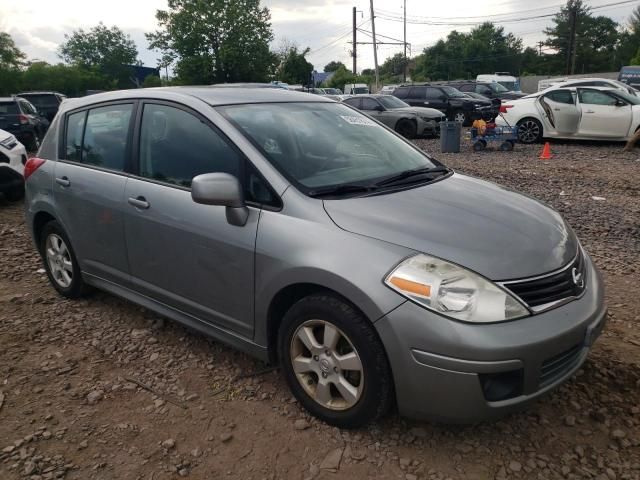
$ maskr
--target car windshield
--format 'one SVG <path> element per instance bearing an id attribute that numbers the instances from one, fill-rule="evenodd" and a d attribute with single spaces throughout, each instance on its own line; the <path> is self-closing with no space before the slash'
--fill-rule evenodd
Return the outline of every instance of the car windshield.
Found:
<path id="1" fill-rule="evenodd" d="M 388 109 L 392 109 L 408 107 L 409 105 L 396 97 L 390 95 L 388 96 L 382 96 L 377 98 L 383 106 Z"/>
<path id="2" fill-rule="evenodd" d="M 504 93 L 509 91 L 510 90 L 503 85 L 506 83 L 510 83 L 508 82 L 499 82 L 501 83 L 494 82 L 496 83 L 492 83 L 488 84 L 488 86 L 493 92 L 498 93 Z M 514 85 L 512 81 L 510 85 Z"/>
<path id="3" fill-rule="evenodd" d="M 632 87 L 631 87 L 623 82 L 621 82 L 617 80 L 611 80 L 612 82 L 622 88 L 631 95 L 635 96 L 637 91 Z"/>
<path id="4" fill-rule="evenodd" d="M 324 89 L 327 94 L 335 95 L 337 94 L 341 94 L 341 93 L 338 89 L 332 88 L 327 88 L 325 89 Z"/>
<path id="5" fill-rule="evenodd" d="M 49 94 L 24 94 L 19 96 L 24 98 L 30 102 L 38 108 L 46 107 L 57 106 L 58 104 L 57 98 L 53 95 Z"/>
<path id="6" fill-rule="evenodd" d="M 251 141 L 278 170 L 302 190 L 308 193 L 319 188 L 358 184 L 365 185 L 383 178 L 399 174 L 408 170 L 434 168 L 441 165 L 368 117 L 344 105 L 336 103 L 309 103 L 254 104 L 225 106 L 217 109 Z"/>
<path id="7" fill-rule="evenodd" d="M 465 97 L 465 94 L 453 87 L 447 86 L 441 86 L 443 87 L 439 87 L 450 97 Z"/>

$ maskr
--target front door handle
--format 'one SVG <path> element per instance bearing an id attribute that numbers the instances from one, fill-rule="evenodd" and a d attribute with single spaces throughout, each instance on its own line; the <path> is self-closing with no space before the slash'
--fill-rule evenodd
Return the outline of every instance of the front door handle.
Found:
<path id="1" fill-rule="evenodd" d="M 146 201 L 146 199 L 142 196 L 138 196 L 137 198 L 129 197 L 128 199 L 128 203 L 133 206 L 140 209 L 147 209 L 150 207 L 150 203 Z"/>
<path id="2" fill-rule="evenodd" d="M 64 176 L 60 178 L 56 177 L 55 179 L 56 183 L 64 187 L 69 187 L 71 182 L 70 181 L 67 176 Z"/>
<path id="3" fill-rule="evenodd" d="M 588 110 L 584 112 L 590 114 L 592 114 L 596 112 L 592 110 Z"/>

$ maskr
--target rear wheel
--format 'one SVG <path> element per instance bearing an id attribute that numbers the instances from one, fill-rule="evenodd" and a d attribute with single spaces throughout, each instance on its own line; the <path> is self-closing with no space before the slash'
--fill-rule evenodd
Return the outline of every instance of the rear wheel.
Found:
<path id="1" fill-rule="evenodd" d="M 526 118 L 517 123 L 518 128 L 517 133 L 519 142 L 526 144 L 531 144 L 536 143 L 541 141 L 543 137 L 543 129 L 541 123 L 537 120 L 533 118 Z"/>
<path id="2" fill-rule="evenodd" d="M 402 119 L 397 122 L 396 128 L 396 132 L 408 139 L 412 139 L 416 137 L 417 133 L 417 127 L 416 123 L 410 120 L 406 119 Z"/>
<path id="3" fill-rule="evenodd" d="M 473 143 L 473 150 L 477 152 L 481 151 L 485 149 L 487 145 L 487 142 L 484 140 L 479 140 Z"/>
<path id="4" fill-rule="evenodd" d="M 297 302 L 285 315 L 279 334 L 279 355 L 285 377 L 294 395 L 309 412 L 329 424 L 344 428 L 357 428 L 377 419 L 387 412 L 392 401 L 392 377 L 383 346 L 370 322 L 349 304 L 334 296 L 318 294 L 307 297 Z"/>
<path id="5" fill-rule="evenodd" d="M 68 298 L 78 298 L 85 292 L 87 288 L 82 278 L 79 266 L 69 239 L 59 223 L 53 219 L 43 227 L 40 242 L 40 251 L 44 261 L 46 271 L 50 281 L 54 288 L 62 295 Z"/>
<path id="6" fill-rule="evenodd" d="M 503 151 L 511 151 L 514 149 L 514 145 L 513 142 L 509 141 L 505 141 L 500 145 L 500 149 Z"/>

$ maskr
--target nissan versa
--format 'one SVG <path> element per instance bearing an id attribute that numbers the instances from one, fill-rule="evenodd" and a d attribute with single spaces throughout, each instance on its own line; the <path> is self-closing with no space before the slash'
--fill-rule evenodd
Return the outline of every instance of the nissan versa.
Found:
<path id="1" fill-rule="evenodd" d="M 304 407 L 329 424 L 354 428 L 381 417 L 394 403 L 402 415 L 451 422 L 475 422 L 515 410 L 564 382 L 582 365 L 607 316 L 601 278 L 571 229 L 557 212 L 533 199 L 452 171 L 369 117 L 348 106 L 318 96 L 276 89 L 196 87 L 180 87 L 105 93 L 63 102 L 38 154 L 25 165 L 27 221 L 53 287 L 61 294 L 74 299 L 93 286 L 123 297 L 265 360 L 279 363 L 293 393 Z"/>

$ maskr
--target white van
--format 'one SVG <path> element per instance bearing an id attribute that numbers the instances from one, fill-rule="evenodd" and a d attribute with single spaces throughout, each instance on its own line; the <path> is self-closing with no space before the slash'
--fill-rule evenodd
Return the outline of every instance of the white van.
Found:
<path id="1" fill-rule="evenodd" d="M 498 83 L 502 85 L 510 91 L 521 92 L 521 89 L 519 79 L 508 72 L 496 72 L 493 74 L 481 74 L 476 77 L 476 81 L 487 82 L 491 82 Z"/>
<path id="2" fill-rule="evenodd" d="M 350 95 L 369 94 L 370 92 L 368 85 L 361 83 L 356 83 L 352 84 L 346 84 L 344 88 L 344 95 Z"/>

